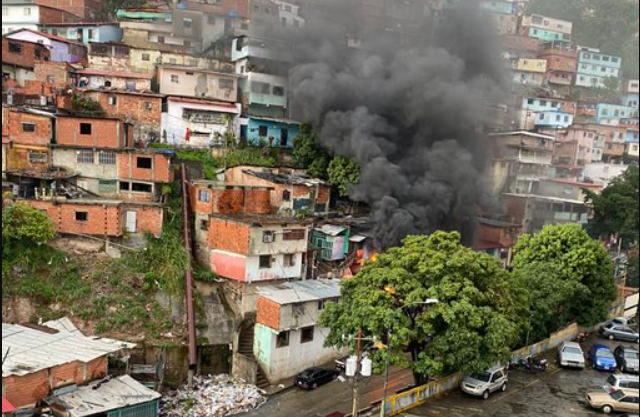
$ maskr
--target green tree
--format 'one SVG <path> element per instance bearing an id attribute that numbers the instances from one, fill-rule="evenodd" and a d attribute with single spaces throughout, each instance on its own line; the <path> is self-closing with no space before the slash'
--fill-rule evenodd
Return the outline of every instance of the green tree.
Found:
<path id="1" fill-rule="evenodd" d="M 640 288 L 640 274 L 639 249 L 637 245 L 636 247 L 631 250 L 629 254 L 629 274 L 627 282 L 627 286 L 635 288 Z"/>
<path id="2" fill-rule="evenodd" d="M 527 304 L 530 308 L 530 312 L 523 335 L 522 345 L 525 346 L 542 341 L 574 320 L 569 309 L 565 308 L 567 301 L 578 295 L 584 296 L 588 290 L 581 282 L 561 279 L 562 271 L 557 263 L 537 263 L 525 264 L 514 272 L 514 276 L 526 295 L 527 299 Z"/>
<path id="3" fill-rule="evenodd" d="M 324 179 L 328 179 L 328 170 L 331 160 L 331 156 L 321 145 L 318 137 L 310 124 L 304 124 L 301 128 L 300 136 L 295 141 L 293 155 L 294 164 L 300 168 L 306 169 L 310 175 Z"/>
<path id="4" fill-rule="evenodd" d="M 335 157 L 331 162 L 328 168 L 328 174 L 329 182 L 337 187 L 341 197 L 347 197 L 350 186 L 358 183 L 360 178 L 361 170 L 361 166 L 356 162 L 350 159 L 342 157 Z"/>
<path id="5" fill-rule="evenodd" d="M 29 245 L 42 244 L 46 243 L 55 237 L 56 233 L 55 227 L 47 215 L 35 208 L 25 203 L 15 203 L 3 208 L 2 213 L 2 234 L 3 258 L 6 250 L 22 245 Z"/>
<path id="6" fill-rule="evenodd" d="M 614 104 L 618 104 L 622 101 L 621 83 L 619 79 L 615 77 L 607 77 L 604 81 L 604 88 L 600 92 L 599 101 Z"/>
<path id="7" fill-rule="evenodd" d="M 500 361 L 508 358 L 511 349 L 517 342 L 520 328 L 518 322 L 522 314 L 523 300 L 516 284 L 495 258 L 463 247 L 459 233 L 437 232 L 430 236 L 412 236 L 407 238 L 402 247 L 394 248 L 383 254 L 374 262 L 368 263 L 356 277 L 342 283 L 342 302 L 328 306 L 321 322 L 331 330 L 326 344 L 339 347 L 354 346 L 345 335 L 355 335 L 361 328 L 366 336 L 383 340 L 389 328 L 393 334 L 390 353 L 393 363 L 412 369 L 417 384 L 425 383 L 425 376 L 437 376 L 457 371 L 470 372 L 482 371 Z M 440 304 L 428 307 L 413 304 L 428 299 L 438 299 Z M 411 350 L 411 361 L 407 360 L 402 351 L 403 346 Z"/>
<path id="8" fill-rule="evenodd" d="M 536 278 L 531 273 L 532 265 L 544 264 L 551 268 L 556 279 L 567 283 L 566 289 L 572 292 L 572 297 L 565 300 L 562 307 L 562 317 L 564 321 L 575 321 L 585 325 L 594 325 L 606 319 L 611 305 L 617 297 L 617 288 L 615 283 L 613 263 L 606 248 L 597 241 L 591 238 L 581 226 L 576 224 L 566 224 L 557 226 L 548 226 L 535 236 L 523 235 L 518 242 L 514 259 L 514 273 L 526 281 Z M 534 288 L 545 284 L 535 283 Z"/>
<path id="9" fill-rule="evenodd" d="M 624 174 L 617 178 L 599 195 L 589 190 L 585 190 L 587 203 L 593 205 L 594 216 L 589 225 L 589 231 L 594 237 L 605 238 L 616 234 L 622 238 L 625 248 L 633 246 L 639 241 L 640 225 L 640 167 L 631 165 Z"/>

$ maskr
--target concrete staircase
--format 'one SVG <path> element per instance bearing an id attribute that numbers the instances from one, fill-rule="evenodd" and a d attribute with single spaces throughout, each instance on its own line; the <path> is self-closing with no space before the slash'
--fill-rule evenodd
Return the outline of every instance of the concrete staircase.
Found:
<path id="1" fill-rule="evenodd" d="M 238 352 L 248 358 L 252 358 L 256 362 L 257 366 L 256 384 L 260 389 L 266 390 L 271 384 L 267 378 L 261 367 L 258 363 L 254 356 L 253 350 L 255 335 L 254 327 L 252 327 L 242 331 L 239 341 Z"/>

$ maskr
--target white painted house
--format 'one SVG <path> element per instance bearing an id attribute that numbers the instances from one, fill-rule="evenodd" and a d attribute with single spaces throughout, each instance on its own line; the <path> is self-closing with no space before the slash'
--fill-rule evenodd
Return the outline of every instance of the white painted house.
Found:
<path id="1" fill-rule="evenodd" d="M 219 102 L 192 98 L 174 97 L 168 97 L 162 117 L 162 137 L 164 142 L 175 146 L 196 147 L 209 147 L 215 145 L 220 145 L 224 143 L 223 137 L 231 130 L 237 139 L 240 134 L 240 127 L 238 120 L 241 110 L 241 104 Z"/>
<path id="2" fill-rule="evenodd" d="M 255 329 L 254 354 L 270 381 L 277 382 L 294 376 L 308 368 L 322 365 L 345 355 L 346 351 L 323 346 L 330 331 L 318 325 L 321 316 L 328 304 L 340 302 L 340 280 L 310 280 L 276 285 L 261 288 L 257 312 L 257 323 Z"/>

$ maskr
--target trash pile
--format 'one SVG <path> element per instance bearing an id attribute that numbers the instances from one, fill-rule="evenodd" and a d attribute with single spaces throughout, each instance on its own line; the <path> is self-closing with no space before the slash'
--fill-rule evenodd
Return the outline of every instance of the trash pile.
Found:
<path id="1" fill-rule="evenodd" d="M 262 390 L 241 380 L 235 379 L 227 375 L 197 377 L 194 382 L 194 388 L 192 392 L 186 387 L 167 394 L 162 401 L 160 417 L 225 417 L 251 411 L 263 405 L 267 400 Z"/>

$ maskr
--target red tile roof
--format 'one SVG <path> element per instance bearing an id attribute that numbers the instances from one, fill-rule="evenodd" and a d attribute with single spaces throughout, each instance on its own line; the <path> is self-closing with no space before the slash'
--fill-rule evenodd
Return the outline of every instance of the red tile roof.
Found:
<path id="1" fill-rule="evenodd" d="M 16 408 L 4 397 L 2 397 L 2 414 L 14 412 L 16 411 Z"/>

